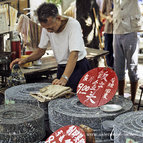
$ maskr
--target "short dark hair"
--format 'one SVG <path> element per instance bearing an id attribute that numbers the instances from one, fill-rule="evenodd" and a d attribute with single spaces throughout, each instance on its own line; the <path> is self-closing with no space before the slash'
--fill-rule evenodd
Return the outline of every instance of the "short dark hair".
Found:
<path id="1" fill-rule="evenodd" d="M 50 17 L 56 17 L 58 14 L 58 10 L 55 4 L 51 3 L 47 3 L 45 2 L 39 6 L 37 10 L 37 14 L 39 22 L 43 22 L 46 23 L 47 22 L 47 18 Z"/>

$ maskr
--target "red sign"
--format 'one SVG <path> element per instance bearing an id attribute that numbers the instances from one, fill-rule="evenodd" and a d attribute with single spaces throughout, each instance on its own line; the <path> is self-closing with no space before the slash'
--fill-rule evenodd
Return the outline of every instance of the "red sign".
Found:
<path id="1" fill-rule="evenodd" d="M 87 72 L 81 79 L 78 85 L 77 90 L 77 95 L 81 103 L 85 105 L 86 106 L 91 107 L 95 107 L 100 106 L 105 104 L 111 100 L 115 94 L 118 87 L 118 79 L 115 72 L 112 69 L 103 67 L 97 67 L 99 68 L 95 68 Z"/>
<path id="2" fill-rule="evenodd" d="M 45 143 L 86 143 L 86 138 L 85 133 L 80 127 L 73 125 L 69 125 L 64 127 L 63 127 L 59 129 L 55 132 L 47 139 Z"/>

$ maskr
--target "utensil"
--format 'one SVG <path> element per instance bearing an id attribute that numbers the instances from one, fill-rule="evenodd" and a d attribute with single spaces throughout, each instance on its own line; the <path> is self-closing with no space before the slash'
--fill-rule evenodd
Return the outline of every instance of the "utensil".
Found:
<path id="1" fill-rule="evenodd" d="M 121 105 L 113 104 L 108 104 L 101 106 L 100 109 L 105 112 L 116 112 L 121 110 L 122 108 L 122 106 Z"/>

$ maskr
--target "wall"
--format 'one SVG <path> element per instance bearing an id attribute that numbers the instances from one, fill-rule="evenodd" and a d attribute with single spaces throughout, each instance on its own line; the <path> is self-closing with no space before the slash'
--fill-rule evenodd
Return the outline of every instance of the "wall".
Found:
<path id="1" fill-rule="evenodd" d="M 19 11 L 18 15 L 22 14 L 26 14 L 28 12 L 23 10 L 24 8 L 28 8 L 29 3 L 28 5 L 28 0 L 15 0 L 11 2 L 11 6 L 18 10 L 19 10 Z"/>
<path id="2" fill-rule="evenodd" d="M 46 1 L 47 0 L 30 0 L 31 11 L 32 10 L 36 10 L 40 4 Z"/>
<path id="3" fill-rule="evenodd" d="M 71 2 L 75 1 L 73 0 L 62 0 L 62 12 L 63 12 L 70 6 Z"/>

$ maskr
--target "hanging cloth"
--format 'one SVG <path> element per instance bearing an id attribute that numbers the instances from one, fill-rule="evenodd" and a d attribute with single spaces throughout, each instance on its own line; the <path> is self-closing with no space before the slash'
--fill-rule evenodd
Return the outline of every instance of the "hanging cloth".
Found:
<path id="1" fill-rule="evenodd" d="M 21 32 L 22 38 L 23 42 L 24 40 L 24 45 L 29 46 L 27 47 L 31 50 L 33 50 L 38 47 L 38 43 L 39 45 L 41 35 L 42 27 L 36 23 L 33 22 L 29 17 L 25 15 L 21 15 L 19 19 L 18 25 L 17 28 L 17 32 L 18 30 L 20 34 Z"/>

